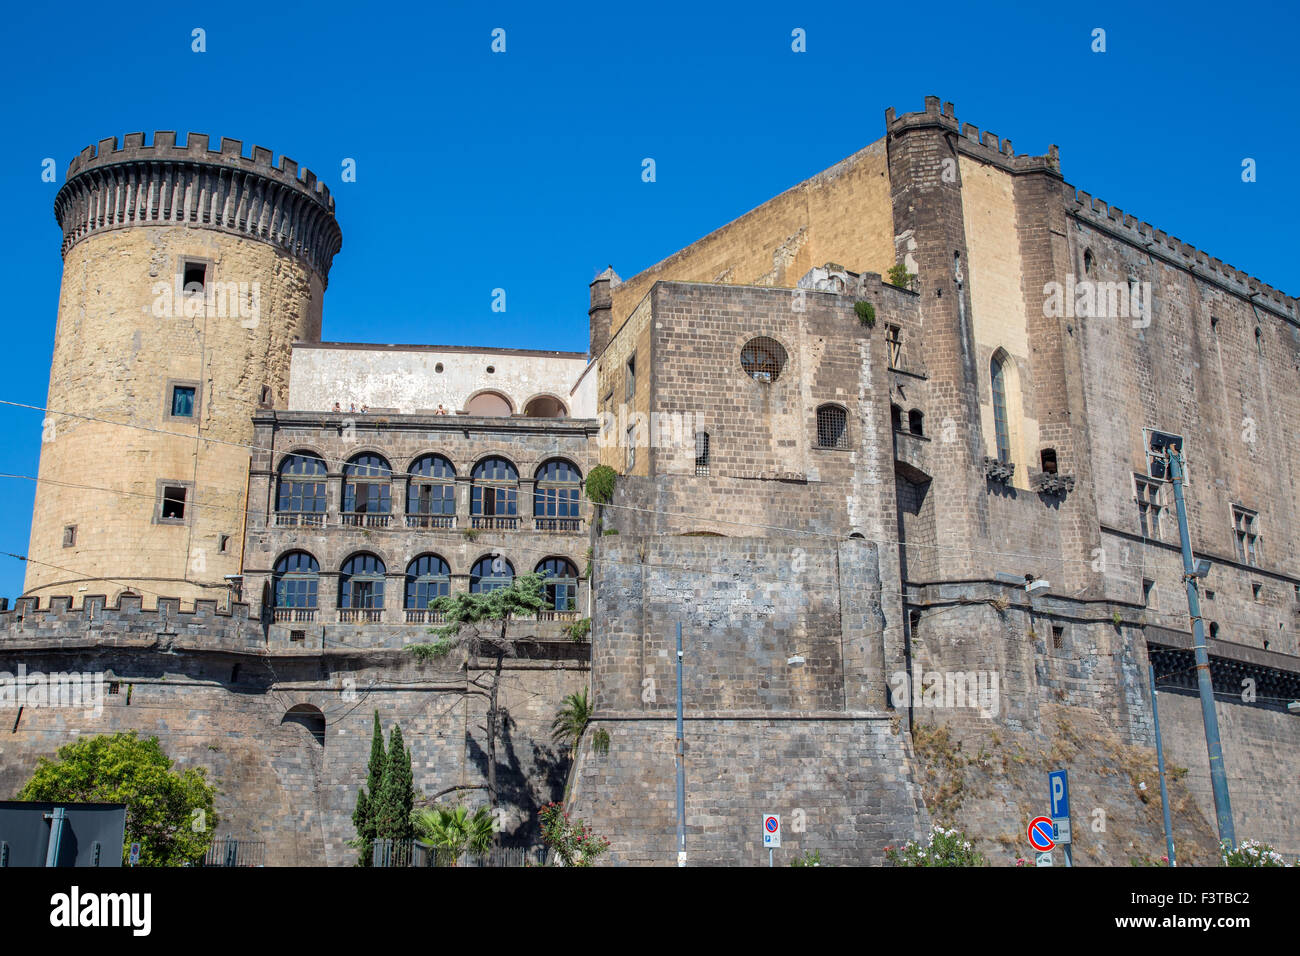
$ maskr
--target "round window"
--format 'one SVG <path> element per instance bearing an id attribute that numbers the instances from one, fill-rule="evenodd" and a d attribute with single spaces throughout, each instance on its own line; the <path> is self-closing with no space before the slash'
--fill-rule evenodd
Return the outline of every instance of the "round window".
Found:
<path id="1" fill-rule="evenodd" d="M 435 373 L 442 373 L 444 370 L 444 365 L 441 363 L 437 363 L 435 367 Z"/>
<path id="2" fill-rule="evenodd" d="M 745 373 L 758 382 L 769 383 L 776 381 L 783 370 L 788 358 L 787 353 L 783 346 L 775 340 L 767 337 L 758 337 L 749 341 L 741 350 L 741 363 Z"/>

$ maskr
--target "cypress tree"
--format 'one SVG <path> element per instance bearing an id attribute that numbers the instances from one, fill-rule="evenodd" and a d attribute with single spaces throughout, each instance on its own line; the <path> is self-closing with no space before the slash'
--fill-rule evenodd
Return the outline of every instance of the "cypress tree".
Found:
<path id="1" fill-rule="evenodd" d="M 375 837 L 399 840 L 413 839 L 414 831 L 411 818 L 414 800 L 412 765 L 409 751 L 405 748 L 400 726 L 395 725 L 391 737 L 378 799 L 378 807 L 375 816 Z"/>
<path id="2" fill-rule="evenodd" d="M 367 786 L 361 787 L 353 817 L 359 845 L 359 866 L 371 866 L 373 857 L 373 842 L 377 836 L 377 815 L 380 809 L 380 795 L 386 762 L 383 736 L 378 711 L 375 710 L 371 751 L 369 760 Z"/>

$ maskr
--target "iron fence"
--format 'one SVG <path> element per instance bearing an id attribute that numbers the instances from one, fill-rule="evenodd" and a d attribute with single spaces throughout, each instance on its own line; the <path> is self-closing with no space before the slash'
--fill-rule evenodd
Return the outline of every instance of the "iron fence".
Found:
<path id="1" fill-rule="evenodd" d="M 462 853 L 454 861 L 446 854 L 438 852 L 418 840 L 386 840 L 375 840 L 372 853 L 372 865 L 376 867 L 446 867 L 455 866 L 477 868 L 500 867 L 519 867 L 544 864 L 546 848 L 543 844 L 508 847 L 497 847 L 484 854 Z"/>
<path id="2" fill-rule="evenodd" d="M 218 838 L 212 843 L 199 866 L 208 867 L 261 867 L 265 865 L 265 841 L 230 838 Z"/>

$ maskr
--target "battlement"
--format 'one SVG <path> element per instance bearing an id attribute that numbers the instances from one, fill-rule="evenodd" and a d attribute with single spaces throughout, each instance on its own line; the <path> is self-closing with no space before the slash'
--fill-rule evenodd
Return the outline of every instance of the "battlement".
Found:
<path id="1" fill-rule="evenodd" d="M 298 162 L 282 154 L 277 165 L 272 162 L 273 151 L 261 146 L 253 146 L 251 155 L 245 156 L 242 140 L 221 137 L 219 149 L 210 149 L 208 134 L 186 133 L 184 146 L 177 146 L 177 134 L 173 131 L 156 131 L 148 144 L 143 132 L 125 134 L 121 147 L 116 137 L 109 137 L 87 146 L 70 163 L 66 177 L 67 181 L 87 170 L 125 163 L 179 161 L 235 168 L 259 174 L 280 183 L 295 186 L 319 202 L 332 213 L 334 209 L 334 201 L 327 186 L 305 167 L 300 168 Z"/>
<path id="2" fill-rule="evenodd" d="M 74 608 L 72 596 L 51 596 L 43 609 L 39 597 L 19 597 L 12 610 L 0 611 L 0 644 L 80 640 L 96 643 L 105 639 L 142 639 L 153 643 L 162 635 L 201 640 L 205 643 L 240 647 L 263 642 L 263 631 L 258 621 L 250 616 L 248 603 L 233 603 L 228 610 L 219 608 L 216 600 L 197 600 L 193 610 L 182 611 L 180 598 L 158 597 L 156 608 L 144 609 L 140 595 L 120 595 L 117 605 L 109 605 L 106 595 L 85 595 L 79 608 Z"/>
<path id="3" fill-rule="evenodd" d="M 1294 322 L 1300 322 L 1300 308 L 1295 298 L 1228 264 L 1133 216 L 1066 183 L 1063 192 L 1067 212 L 1098 227 L 1119 235 L 1150 253 L 1180 265 L 1197 274 L 1225 286 L 1233 292 Z"/>
<path id="4" fill-rule="evenodd" d="M 245 156 L 243 141 L 222 137 L 219 149 L 210 149 L 207 134 L 188 133 L 183 147 L 178 145 L 174 131 L 157 131 L 148 144 L 143 133 L 127 133 L 120 146 L 115 136 L 86 147 L 69 165 L 66 180 L 55 199 L 55 215 L 64 231 L 63 254 L 84 237 L 110 229 L 136 225 L 171 224 L 214 229 L 271 243 L 307 261 L 324 279 L 342 243 L 341 232 L 334 217 L 334 201 L 327 186 L 309 170 L 283 154 L 275 164 L 271 150 L 257 145 Z"/>
<path id="5" fill-rule="evenodd" d="M 971 123 L 958 123 L 953 102 L 941 102 L 937 96 L 925 96 L 925 110 L 898 115 L 892 106 L 885 111 L 887 133 L 892 136 L 910 129 L 938 127 L 958 136 L 958 148 L 964 153 L 1014 172 L 1045 172 L 1060 176 L 1059 150 L 1056 145 L 1050 145 L 1047 155 L 1016 154 L 1010 139 L 1000 139 L 994 132 L 982 131 Z"/>

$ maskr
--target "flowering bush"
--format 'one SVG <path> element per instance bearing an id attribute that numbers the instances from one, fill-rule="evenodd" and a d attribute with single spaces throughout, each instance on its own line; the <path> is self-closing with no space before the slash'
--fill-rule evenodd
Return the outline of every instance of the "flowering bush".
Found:
<path id="1" fill-rule="evenodd" d="M 1292 866 L 1283 856 L 1267 844 L 1252 840 L 1244 840 L 1233 851 L 1225 841 L 1221 846 L 1221 865 L 1232 867 L 1287 867 Z"/>
<path id="2" fill-rule="evenodd" d="M 962 867 L 987 865 L 985 858 L 973 848 L 965 834 L 955 829 L 947 829 L 934 825 L 925 844 L 909 841 L 900 847 L 887 847 L 885 853 L 888 863 L 897 866 L 922 867 Z"/>
<path id="3" fill-rule="evenodd" d="M 580 819 L 574 824 L 560 802 L 550 802 L 539 811 L 542 839 L 559 858 L 561 865 L 582 867 L 591 866 L 594 858 L 607 851 L 610 845 L 610 840 L 595 837 L 590 828 Z"/>

